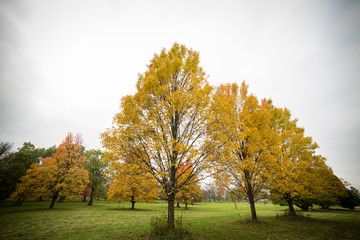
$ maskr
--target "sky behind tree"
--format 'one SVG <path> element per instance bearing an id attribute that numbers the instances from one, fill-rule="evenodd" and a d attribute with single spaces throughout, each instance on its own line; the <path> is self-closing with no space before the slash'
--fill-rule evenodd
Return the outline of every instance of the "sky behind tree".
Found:
<path id="1" fill-rule="evenodd" d="M 320 146 L 318 153 L 327 158 L 336 175 L 360 189 L 360 167 L 359 163 L 360 147 L 360 1 L 223 1 L 125 1 L 65 0 L 61 1 L 37 0 L 0 0 L 0 140 L 14 142 L 14 149 L 20 147 L 24 141 L 30 141 L 38 147 L 48 147 L 61 142 L 68 132 L 81 133 L 87 148 L 101 148 L 99 135 L 112 125 L 112 117 L 118 112 L 121 97 L 135 93 L 138 73 L 144 72 L 153 55 L 177 42 L 200 52 L 201 65 L 208 76 L 209 83 L 215 86 L 222 83 L 246 81 L 250 91 L 260 98 L 271 98 L 275 106 L 290 108 L 293 117 L 299 119 L 299 125 L 305 128 L 306 135 L 311 136 Z"/>

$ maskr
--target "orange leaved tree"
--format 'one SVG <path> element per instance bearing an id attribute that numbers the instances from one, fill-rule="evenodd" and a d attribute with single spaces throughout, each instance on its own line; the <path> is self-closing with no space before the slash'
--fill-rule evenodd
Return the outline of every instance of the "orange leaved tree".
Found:
<path id="1" fill-rule="evenodd" d="M 176 197 L 175 197 L 177 204 L 178 208 L 180 202 L 185 204 L 185 208 L 187 211 L 188 207 L 188 203 L 192 203 L 195 201 L 199 200 L 202 196 L 201 185 L 200 187 L 198 176 L 194 175 L 188 182 L 187 184 L 183 185 L 183 187 L 176 193 Z M 177 175 L 181 175 L 179 178 L 179 183 L 181 183 L 189 178 L 189 174 L 191 173 L 191 166 L 183 166 L 178 169 L 178 171 Z M 187 171 L 184 170 L 189 170 Z"/>
<path id="2" fill-rule="evenodd" d="M 21 181 L 17 186 L 17 188 L 11 197 L 17 199 L 22 196 L 32 198 L 44 197 L 45 196 L 51 197 L 52 200 L 49 208 L 53 208 L 55 202 L 58 197 L 66 197 L 71 198 L 78 194 L 85 188 L 88 181 L 88 172 L 84 169 L 82 164 L 85 158 L 82 152 L 82 139 L 78 136 L 74 136 L 70 132 L 59 146 L 53 156 L 41 160 L 41 164 L 37 163 L 32 165 L 25 176 L 20 179 Z"/>

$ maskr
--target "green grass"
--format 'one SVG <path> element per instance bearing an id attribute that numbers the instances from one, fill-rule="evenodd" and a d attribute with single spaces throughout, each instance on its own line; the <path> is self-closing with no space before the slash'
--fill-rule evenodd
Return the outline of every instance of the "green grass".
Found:
<path id="1" fill-rule="evenodd" d="M 104 201 L 96 201 L 93 206 L 88 206 L 80 201 L 66 201 L 62 203 L 56 203 L 53 210 L 48 209 L 49 202 L 43 202 L 25 201 L 22 206 L 11 206 L 11 201 L 0 201 L 0 239 L 103 239 L 145 239 L 150 235 L 150 221 L 152 217 L 166 214 L 168 205 L 164 202 L 150 204 L 140 203 L 135 204 L 136 210 L 129 210 L 130 205 L 126 203 L 111 203 Z M 294 218 L 283 216 L 285 207 L 269 204 L 257 203 L 256 207 L 259 221 L 256 225 L 245 220 L 250 217 L 248 202 L 237 203 L 237 210 L 232 203 L 202 203 L 189 206 L 189 210 L 186 211 L 182 208 L 176 210 L 176 217 L 182 216 L 184 226 L 190 230 L 192 239 L 354 239 L 360 239 L 360 211 L 330 210 L 326 211 L 318 209 L 306 212 L 296 211 L 302 216 Z"/>

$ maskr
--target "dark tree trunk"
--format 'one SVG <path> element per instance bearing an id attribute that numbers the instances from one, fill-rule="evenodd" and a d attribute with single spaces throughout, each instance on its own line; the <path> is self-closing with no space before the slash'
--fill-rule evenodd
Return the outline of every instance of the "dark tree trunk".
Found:
<path id="1" fill-rule="evenodd" d="M 250 183 L 248 183 L 247 190 L 247 195 L 249 202 L 251 210 L 251 221 L 257 221 L 257 218 L 255 206 L 255 198 L 254 194 L 253 189 Z"/>
<path id="2" fill-rule="evenodd" d="M 181 203 L 177 202 L 177 206 L 175 207 L 180 208 L 180 204 Z"/>
<path id="3" fill-rule="evenodd" d="M 131 210 L 134 210 L 134 207 L 136 202 L 135 201 L 131 201 L 132 207 L 131 205 Z"/>
<path id="4" fill-rule="evenodd" d="M 23 197 L 19 197 L 12 205 L 14 206 L 18 206 L 22 205 L 22 204 L 25 200 L 27 198 Z"/>
<path id="5" fill-rule="evenodd" d="M 82 202 L 86 202 L 86 200 L 87 196 L 84 196 Z"/>
<path id="6" fill-rule="evenodd" d="M 43 200 L 43 197 L 41 197 L 37 200 L 40 202 L 44 201 Z"/>
<path id="7" fill-rule="evenodd" d="M 91 189 L 90 197 L 89 201 L 87 205 L 90 206 L 92 206 L 94 195 L 94 188 Z"/>
<path id="8" fill-rule="evenodd" d="M 253 221 L 257 221 L 257 218 L 255 206 L 255 201 L 253 197 L 249 197 L 249 201 L 251 210 L 251 220 Z"/>
<path id="9" fill-rule="evenodd" d="M 292 199 L 291 197 L 286 197 L 286 200 L 288 204 L 289 208 L 289 215 L 292 216 L 296 216 L 296 212 L 295 212 L 293 204 Z"/>
<path id="10" fill-rule="evenodd" d="M 58 194 L 54 194 L 56 195 L 53 195 L 51 203 L 49 207 L 49 209 L 53 209 L 53 207 L 58 197 Z"/>
<path id="11" fill-rule="evenodd" d="M 175 211 L 174 207 L 175 201 L 175 193 L 172 191 L 168 196 L 168 223 L 170 228 L 174 229 L 175 225 Z"/>
<path id="12" fill-rule="evenodd" d="M 60 197 L 58 202 L 61 203 L 63 203 L 66 197 L 62 196 Z"/>
<path id="13" fill-rule="evenodd" d="M 188 204 L 186 200 L 185 203 L 185 210 L 188 210 Z"/>

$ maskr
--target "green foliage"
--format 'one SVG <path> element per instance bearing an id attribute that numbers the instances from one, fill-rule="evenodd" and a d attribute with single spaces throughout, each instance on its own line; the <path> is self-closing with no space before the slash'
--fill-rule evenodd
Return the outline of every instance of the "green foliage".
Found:
<path id="1" fill-rule="evenodd" d="M 106 196 L 107 187 L 106 184 L 108 180 L 107 173 L 107 163 L 102 161 L 104 154 L 101 150 L 91 149 L 85 152 L 86 159 L 84 162 L 85 169 L 89 172 L 89 178 L 90 182 L 88 186 L 91 188 L 91 192 L 89 205 L 93 204 L 92 203 L 92 199 L 95 197 L 100 197 L 105 198 Z"/>
<path id="2" fill-rule="evenodd" d="M 15 190 L 17 183 L 19 183 L 19 179 L 26 174 L 27 169 L 29 169 L 31 165 L 35 163 L 39 163 L 42 158 L 50 157 L 55 151 L 55 146 L 46 149 L 44 148 L 35 148 L 35 146 L 29 142 L 25 142 L 21 148 L 18 148 L 17 152 L 11 154 L 7 154 L 4 158 L 1 158 L 0 163 L 0 199 L 4 199 L 8 198 L 11 193 Z"/>
<path id="3" fill-rule="evenodd" d="M 353 209 L 360 204 L 360 195 L 359 190 L 353 187 L 351 187 L 349 191 L 349 189 L 345 190 L 347 191 L 347 194 L 345 196 L 341 196 L 339 199 L 340 205 L 345 208 L 352 209 Z"/>

